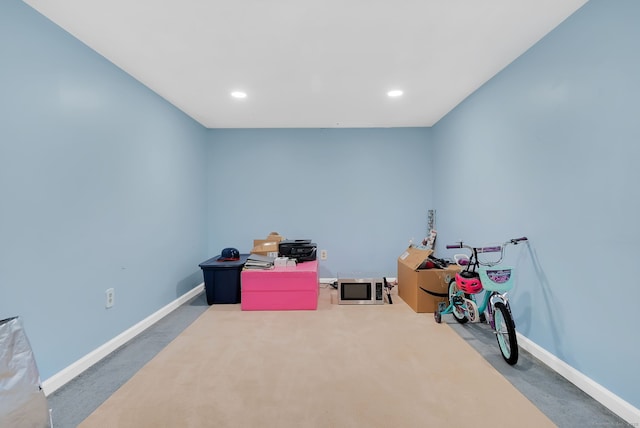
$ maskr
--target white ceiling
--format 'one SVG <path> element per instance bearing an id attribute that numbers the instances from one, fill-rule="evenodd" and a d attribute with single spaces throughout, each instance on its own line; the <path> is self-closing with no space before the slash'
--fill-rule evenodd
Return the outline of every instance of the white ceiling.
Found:
<path id="1" fill-rule="evenodd" d="M 529 48 L 588 0 L 179 0 L 23 0 L 50 19 L 199 122 L 208 128 L 323 128 L 432 126 L 465 98 Z M 405 95 L 391 99 L 385 94 L 392 89 L 402 89 Z M 248 96 L 240 101 L 229 94 L 235 90 L 245 91 Z"/>

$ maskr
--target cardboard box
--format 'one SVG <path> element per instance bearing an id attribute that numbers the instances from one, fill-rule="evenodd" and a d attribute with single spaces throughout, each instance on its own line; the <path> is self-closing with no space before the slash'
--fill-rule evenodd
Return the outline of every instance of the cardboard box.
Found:
<path id="1" fill-rule="evenodd" d="M 278 253 L 279 242 L 266 242 L 264 243 L 253 247 L 250 254 L 255 254 L 259 255 L 277 257 Z"/>
<path id="2" fill-rule="evenodd" d="M 439 302 L 448 302 L 448 285 L 450 281 L 460 269 L 458 265 L 453 265 L 449 266 L 445 269 L 417 269 L 432 252 L 431 250 L 409 247 L 406 251 L 401 254 L 398 259 L 398 272 L 397 276 L 398 286 L 398 295 L 404 301 L 417 313 L 429 312 L 434 313 Z M 428 290 L 424 292 L 421 288 Z"/>
<path id="3" fill-rule="evenodd" d="M 272 232 L 265 238 L 267 239 L 254 239 L 253 244 L 254 247 L 256 247 L 264 244 L 268 242 L 279 242 L 285 239 L 284 238 L 276 232 Z"/>
<path id="4" fill-rule="evenodd" d="M 278 257 L 278 245 L 280 241 L 284 240 L 284 238 L 276 232 L 272 232 L 264 239 L 254 239 L 253 243 L 253 247 L 250 253 L 260 255 Z"/>

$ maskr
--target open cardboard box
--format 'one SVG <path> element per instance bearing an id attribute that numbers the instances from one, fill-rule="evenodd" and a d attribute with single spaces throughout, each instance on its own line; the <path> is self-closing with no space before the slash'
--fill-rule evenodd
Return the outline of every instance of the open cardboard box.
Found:
<path id="1" fill-rule="evenodd" d="M 255 247 L 264 244 L 268 242 L 279 242 L 285 239 L 280 234 L 276 232 L 272 232 L 265 238 L 267 239 L 254 239 L 253 242 L 253 246 Z"/>
<path id="2" fill-rule="evenodd" d="M 259 245 L 254 246 L 251 251 L 251 254 L 276 257 L 278 256 L 279 248 L 279 242 L 266 242 Z"/>
<path id="3" fill-rule="evenodd" d="M 264 239 L 254 239 L 253 246 L 251 253 L 260 255 L 269 256 L 277 256 L 279 249 L 279 244 L 284 238 L 276 232 L 272 232 Z"/>
<path id="4" fill-rule="evenodd" d="M 414 311 L 419 313 L 426 312 L 435 312 L 439 302 L 448 302 L 448 285 L 450 281 L 460 269 L 458 265 L 451 265 L 444 269 L 417 269 L 433 251 L 426 249 L 422 249 L 410 246 L 407 250 L 400 255 L 398 259 L 398 272 L 397 276 L 398 286 L 398 294 Z M 424 292 L 421 288 L 428 290 Z"/>

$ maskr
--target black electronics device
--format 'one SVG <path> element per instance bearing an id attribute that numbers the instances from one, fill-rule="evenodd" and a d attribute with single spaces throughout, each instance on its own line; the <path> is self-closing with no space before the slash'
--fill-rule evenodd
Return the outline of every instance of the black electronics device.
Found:
<path id="1" fill-rule="evenodd" d="M 284 240 L 279 243 L 279 256 L 294 259 L 299 262 L 310 261 L 316 260 L 317 245 L 306 239 L 301 239 L 297 240 Z"/>

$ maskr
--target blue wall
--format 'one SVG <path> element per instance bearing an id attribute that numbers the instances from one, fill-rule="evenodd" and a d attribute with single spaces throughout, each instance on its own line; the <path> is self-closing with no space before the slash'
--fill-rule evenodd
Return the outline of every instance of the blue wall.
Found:
<path id="1" fill-rule="evenodd" d="M 0 318 L 21 315 L 44 380 L 172 301 L 203 280 L 197 264 L 206 257 L 206 130 L 181 112 L 20 1 L 6 0 L 0 2 L 0 229 Z M 115 307 L 105 310 L 105 289 L 115 287 Z"/>
<path id="2" fill-rule="evenodd" d="M 509 261 L 519 268 L 518 285 L 512 294 L 517 326 L 521 333 L 635 406 L 640 407 L 638 359 L 640 355 L 635 297 L 640 287 L 630 270 L 640 237 L 637 221 L 640 205 L 636 183 L 640 182 L 640 127 L 638 101 L 640 97 L 640 25 L 640 2 L 633 0 L 592 0 L 514 63 L 472 95 L 434 127 L 436 192 L 441 255 L 448 255 L 441 245 L 461 239 L 474 243 L 493 242 L 527 234 L 531 245 L 511 248 Z M 445 183 L 457 192 L 438 192 Z M 457 167 L 451 168 L 449 162 L 454 158 Z"/>
<path id="3" fill-rule="evenodd" d="M 430 129 L 206 130 L 18 0 L 4 0 L 0 10 L 0 317 L 22 315 L 44 379 L 59 371 L 202 281 L 197 263 L 231 245 L 247 253 L 253 240 L 275 230 L 289 238 L 311 238 L 330 255 L 321 265 L 321 276 L 331 277 L 345 271 L 376 271 L 395 275 L 397 257 L 412 237 L 417 241 L 426 234 L 426 210 L 437 208 L 438 255 L 449 256 L 443 244 L 462 239 L 471 243 L 493 242 L 525 234 L 531 245 L 511 248 L 507 260 L 518 268 L 518 285 L 512 296 L 518 331 L 638 408 L 640 372 L 635 369 L 640 348 L 635 338 L 634 293 L 639 287 L 633 276 L 621 275 L 640 235 L 635 223 L 639 206 L 637 193 L 640 126 L 637 117 L 640 94 L 640 59 L 636 46 L 640 36 L 640 2 L 633 0 L 593 0 Z M 116 288 L 116 306 L 104 309 L 104 290 Z"/>
<path id="4" fill-rule="evenodd" d="M 432 207 L 431 130 L 427 128 L 404 128 L 400 129 L 282 129 L 260 130 L 210 130 L 208 192 L 210 226 L 209 233 L 209 252 L 217 255 L 225 246 L 234 246 L 244 253 L 250 250 L 254 239 L 263 238 L 273 230 L 290 239 L 312 239 L 320 249 L 327 249 L 328 259 L 320 263 L 320 277 L 336 277 L 338 273 L 367 272 L 396 276 L 397 258 L 406 248 L 410 239 L 421 240 L 426 234 L 427 211 Z"/>

